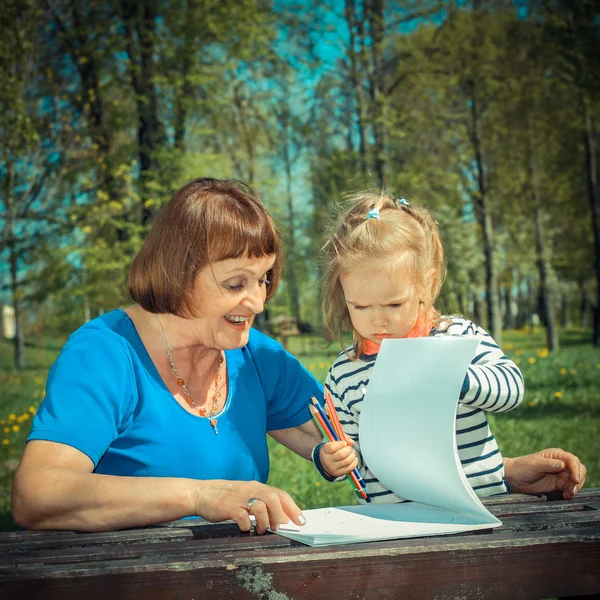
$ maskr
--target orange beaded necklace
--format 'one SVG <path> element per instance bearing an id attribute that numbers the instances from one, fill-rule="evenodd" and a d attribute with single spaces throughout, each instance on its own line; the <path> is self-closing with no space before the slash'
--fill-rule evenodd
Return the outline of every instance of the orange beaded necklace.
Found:
<path id="1" fill-rule="evenodd" d="M 209 422 L 215 434 L 218 434 L 217 421 L 216 416 L 221 396 L 222 373 L 225 357 L 222 351 L 219 352 L 217 371 L 215 377 L 215 392 L 213 396 L 210 410 L 200 406 L 195 402 L 194 398 L 189 392 L 186 386 L 185 380 L 180 376 L 157 313 L 155 315 L 170 365 L 176 377 L 177 384 L 181 386 L 185 395 L 188 405 L 193 409 L 197 409 L 200 416 L 209 419 Z"/>

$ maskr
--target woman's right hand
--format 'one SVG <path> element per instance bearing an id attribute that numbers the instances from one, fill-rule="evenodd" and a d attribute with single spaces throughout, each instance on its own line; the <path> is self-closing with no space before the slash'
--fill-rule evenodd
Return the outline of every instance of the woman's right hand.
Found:
<path id="1" fill-rule="evenodd" d="M 200 482 L 193 494 L 194 513 L 211 522 L 217 522 L 225 520 L 233 520 L 243 532 L 250 531 L 253 526 L 250 516 L 254 516 L 256 521 L 255 531 L 259 534 L 265 533 L 269 527 L 274 532 L 279 525 L 287 523 L 291 520 L 297 525 L 304 525 L 306 521 L 301 510 L 288 493 L 280 489 L 254 481 L 207 480 Z M 249 507 L 249 501 L 254 498 L 258 499 Z"/>

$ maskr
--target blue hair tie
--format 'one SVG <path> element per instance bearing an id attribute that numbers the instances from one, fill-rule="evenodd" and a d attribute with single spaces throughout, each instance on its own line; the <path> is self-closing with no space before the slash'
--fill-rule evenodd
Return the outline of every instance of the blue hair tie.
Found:
<path id="1" fill-rule="evenodd" d="M 410 207 L 410 203 L 403 197 L 399 197 L 395 199 L 398 203 L 408 207 Z"/>
<path id="2" fill-rule="evenodd" d="M 377 220 L 380 220 L 380 212 L 378 208 L 371 208 L 368 212 L 365 218 L 365 220 L 369 220 L 369 219 L 373 218 Z"/>

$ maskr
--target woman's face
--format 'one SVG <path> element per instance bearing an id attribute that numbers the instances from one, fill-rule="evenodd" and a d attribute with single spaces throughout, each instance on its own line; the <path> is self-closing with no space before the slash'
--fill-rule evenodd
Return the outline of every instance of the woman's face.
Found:
<path id="1" fill-rule="evenodd" d="M 243 257 L 216 262 L 203 268 L 198 275 L 194 288 L 196 311 L 196 316 L 193 320 L 194 332 L 204 345 L 221 349 L 231 349 L 243 347 L 247 344 L 250 329 L 255 315 L 263 311 L 267 290 L 267 273 L 273 267 L 275 260 L 274 254 L 257 258 Z"/>

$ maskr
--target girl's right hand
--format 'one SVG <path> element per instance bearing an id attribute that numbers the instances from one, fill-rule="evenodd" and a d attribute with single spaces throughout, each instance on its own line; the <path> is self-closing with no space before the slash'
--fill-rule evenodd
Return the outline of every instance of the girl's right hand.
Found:
<path id="1" fill-rule="evenodd" d="M 301 511 L 289 494 L 282 490 L 256 481 L 246 482 L 242 481 L 209 480 L 200 482 L 193 494 L 194 514 L 198 515 L 211 522 L 217 522 L 227 520 L 234 520 L 241 531 L 246 532 L 252 529 L 251 515 L 255 517 L 256 522 L 255 531 L 259 534 L 265 533 L 269 527 L 274 532 L 279 525 L 292 521 L 297 525 L 303 525 L 307 522 Z M 251 507 L 247 506 L 252 498 L 256 498 Z"/>
<path id="2" fill-rule="evenodd" d="M 321 446 L 319 456 L 322 465 L 326 472 L 335 477 L 339 477 L 348 474 L 358 466 L 358 459 L 353 448 L 354 443 L 351 439 L 347 441 L 343 441 L 327 442 Z"/>

